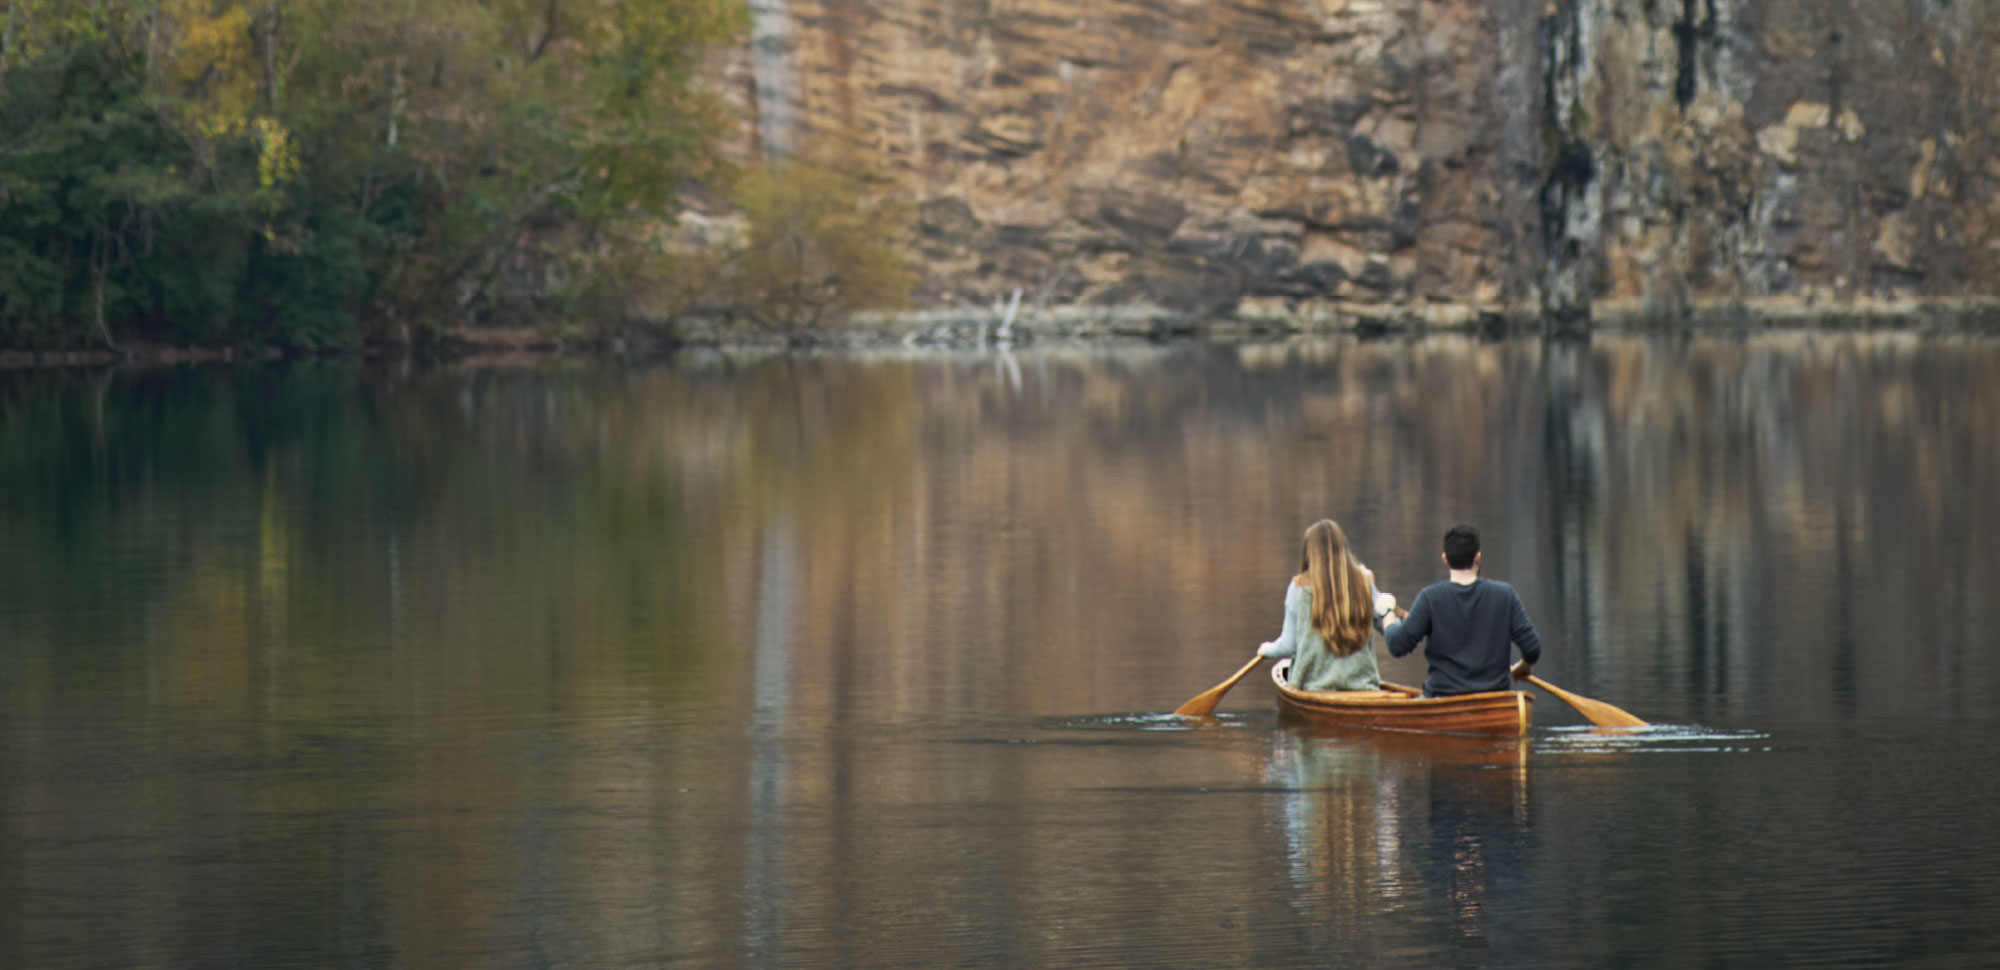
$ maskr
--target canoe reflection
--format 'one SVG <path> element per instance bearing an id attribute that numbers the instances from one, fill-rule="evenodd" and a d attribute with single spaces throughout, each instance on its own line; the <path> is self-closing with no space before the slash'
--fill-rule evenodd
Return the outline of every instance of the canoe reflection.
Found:
<path id="1" fill-rule="evenodd" d="M 1391 924 L 1454 927 L 1454 949 L 1475 962 L 1508 929 L 1489 920 L 1489 900 L 1504 886 L 1521 884 L 1530 822 L 1528 742 L 1523 738 L 1494 739 L 1375 731 L 1296 723 L 1274 731 L 1267 781 L 1285 792 L 1282 820 L 1295 907 L 1315 942 L 1331 946 L 1364 933 L 1382 933 L 1384 917 Z"/>

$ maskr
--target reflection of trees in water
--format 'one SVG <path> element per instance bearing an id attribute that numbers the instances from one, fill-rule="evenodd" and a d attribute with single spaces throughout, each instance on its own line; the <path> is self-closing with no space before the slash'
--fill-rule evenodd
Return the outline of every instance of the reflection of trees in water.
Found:
<path id="1" fill-rule="evenodd" d="M 325 361 L 293 368 L 147 372 L 85 383 L 55 372 L 0 374 L 0 582 L 9 603 L 0 637 L 14 666 L 0 684 L 9 709 L 37 717 L 9 727 L 0 751 L 20 805 L 42 807 L 63 837 L 85 843 L 108 832 L 156 840 L 157 852 L 107 858 L 115 876 L 86 864 L 35 870 L 44 891 L 101 886 L 104 903 L 69 927 L 67 937 L 129 941 L 134 965 L 155 947 L 220 963 L 291 963 L 287 955 L 386 949 L 418 963 L 454 965 L 457 940 L 488 937 L 502 950 L 534 926 L 510 921 L 497 896 L 587 885 L 614 897 L 644 866 L 602 858 L 602 831 L 572 814 L 580 791 L 601 802 L 689 803 L 648 776 L 662 769 L 622 760 L 612 739 L 635 723 L 671 723 L 676 701 L 717 691 L 704 600 L 712 586 L 713 532 L 679 515 L 670 479 L 614 450 L 599 402 L 617 400 L 617 375 L 422 373 Z M 679 787 L 722 788 L 710 764 L 671 768 Z M 699 869 L 705 840 L 665 838 L 662 853 Z M 97 738 L 102 749 L 82 759 L 54 739 Z M 95 776 L 97 762 L 127 765 L 113 785 Z M 132 926 L 113 925 L 135 909 L 151 915 Z M 526 728 L 491 735 L 497 717 Z M 136 729 L 138 749 L 115 746 Z"/>
<path id="2" fill-rule="evenodd" d="M 782 966 L 780 941 L 784 922 L 783 864 L 786 856 L 785 787 L 790 769 L 786 757 L 788 714 L 792 700 L 790 652 L 793 638 L 793 588 L 795 580 L 795 544 L 789 515 L 780 515 L 770 522 L 761 556 L 756 607 L 754 660 L 751 673 L 753 702 L 750 727 L 749 806 L 751 821 L 745 842 L 748 854 L 746 935 L 754 966 Z"/>

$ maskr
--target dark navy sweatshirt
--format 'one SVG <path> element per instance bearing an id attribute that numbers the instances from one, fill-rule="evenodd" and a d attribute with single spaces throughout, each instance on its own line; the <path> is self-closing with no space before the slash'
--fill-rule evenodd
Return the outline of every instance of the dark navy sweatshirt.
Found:
<path id="1" fill-rule="evenodd" d="M 1386 637 L 1391 656 L 1406 656 L 1428 636 L 1426 651 L 1429 673 L 1425 686 L 1427 696 L 1448 696 L 1510 689 L 1510 643 L 1518 645 L 1521 657 L 1532 664 L 1540 660 L 1540 640 L 1517 593 L 1508 583 L 1481 578 L 1466 586 L 1448 581 L 1425 587 L 1409 607 L 1406 619 L 1388 629 Z"/>

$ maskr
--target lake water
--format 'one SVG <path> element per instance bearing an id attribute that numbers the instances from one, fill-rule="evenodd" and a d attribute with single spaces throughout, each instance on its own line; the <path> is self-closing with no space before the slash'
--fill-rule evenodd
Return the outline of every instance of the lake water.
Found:
<path id="1" fill-rule="evenodd" d="M 1043 347 L 1006 354 L 679 358 L 643 364 L 558 360 L 431 366 L 337 361 L 232 369 L 0 372 L 0 968 L 1994 967 L 2000 959 L 2000 512 L 2000 339 L 1899 334 L 1777 334 L 1484 341 L 1456 337 L 1229 346 Z M 1515 583 L 1543 635 L 1545 679 L 1658 722 L 1649 733 L 1605 737 L 1551 696 L 1520 743 L 1318 731 L 1280 720 L 1261 671 L 1233 690 L 1215 723 L 1186 725 L 1165 713 L 1232 672 L 1276 631 L 1301 529 L 1337 517 L 1385 587 L 1407 598 L 1441 576 L 1438 537 L 1459 520 L 1482 527 L 1487 575 Z M 1421 659 L 1382 657 L 1386 677 L 1420 681 Z"/>

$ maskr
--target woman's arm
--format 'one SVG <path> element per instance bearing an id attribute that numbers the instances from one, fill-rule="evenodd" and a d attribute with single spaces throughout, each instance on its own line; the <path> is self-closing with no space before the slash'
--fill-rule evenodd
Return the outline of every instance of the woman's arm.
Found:
<path id="1" fill-rule="evenodd" d="M 1386 634 L 1389 628 L 1399 622 L 1394 613 L 1397 604 L 1394 596 L 1383 592 L 1375 585 L 1375 577 L 1371 570 L 1356 560 L 1355 565 L 1362 573 L 1368 582 L 1374 629 Z"/>
<path id="2" fill-rule="evenodd" d="M 1373 623 L 1375 629 L 1386 634 L 1391 626 L 1395 626 L 1399 621 L 1394 612 L 1397 604 L 1394 596 L 1379 590 L 1371 582 L 1370 591 L 1370 600 L 1372 605 Z"/>
<path id="3" fill-rule="evenodd" d="M 1303 594 L 1304 590 L 1295 583 L 1288 583 L 1288 591 L 1286 596 L 1283 626 L 1277 639 L 1261 644 L 1257 652 L 1264 657 L 1279 659 L 1293 658 L 1296 654 L 1297 644 L 1297 625 L 1294 619 L 1295 611 L 1294 598 Z"/>
<path id="4" fill-rule="evenodd" d="M 1421 590 L 1409 608 L 1406 616 L 1385 633 L 1390 654 L 1395 657 L 1401 657 L 1411 652 L 1429 633 L 1431 626 L 1427 598 Z"/>

